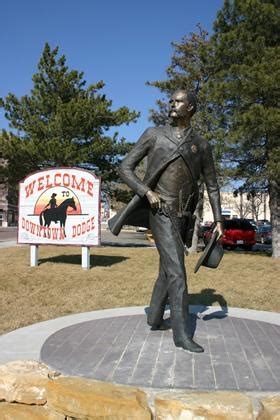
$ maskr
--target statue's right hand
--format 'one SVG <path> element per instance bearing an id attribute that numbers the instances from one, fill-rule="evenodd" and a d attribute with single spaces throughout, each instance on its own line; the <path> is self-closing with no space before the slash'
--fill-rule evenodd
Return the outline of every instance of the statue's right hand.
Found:
<path id="1" fill-rule="evenodd" d="M 148 198 L 149 203 L 152 208 L 161 208 L 161 199 L 159 194 L 155 192 L 151 191 L 153 190 L 148 190 L 146 194 L 147 200 Z"/>

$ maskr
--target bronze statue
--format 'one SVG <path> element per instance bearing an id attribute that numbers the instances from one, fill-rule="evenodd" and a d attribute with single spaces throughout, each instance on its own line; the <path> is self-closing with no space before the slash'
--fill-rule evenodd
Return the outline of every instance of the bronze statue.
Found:
<path id="1" fill-rule="evenodd" d="M 109 227 L 116 236 L 124 224 L 129 225 L 150 227 L 159 253 L 160 261 L 159 273 L 153 291 L 147 319 L 148 324 L 154 329 L 166 329 L 163 317 L 166 303 L 169 298 L 170 305 L 171 324 L 175 345 L 191 352 L 203 352 L 203 348 L 194 342 L 187 330 L 188 302 L 188 297 L 185 266 L 184 261 L 184 244 L 190 245 L 193 228 L 193 215 L 198 199 L 198 190 L 197 181 L 203 176 L 207 189 L 215 221 L 218 238 L 222 235 L 222 223 L 220 197 L 210 144 L 195 133 L 190 124 L 191 118 L 196 111 L 196 98 L 193 93 L 180 90 L 171 95 L 169 115 L 172 124 L 161 127 L 148 128 L 122 162 L 120 166 L 119 174 L 123 180 L 136 194 L 126 207 L 109 221 Z M 147 159 L 147 169 L 143 181 L 138 178 L 134 171 L 137 165 L 146 155 Z"/>

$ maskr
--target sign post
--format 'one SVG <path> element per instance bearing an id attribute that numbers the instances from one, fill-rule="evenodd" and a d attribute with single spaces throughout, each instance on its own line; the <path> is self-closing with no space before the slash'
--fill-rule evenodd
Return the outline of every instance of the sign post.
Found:
<path id="1" fill-rule="evenodd" d="M 90 267 L 90 248 L 85 246 L 82 246 L 82 267 L 84 270 L 88 270 Z"/>
<path id="2" fill-rule="evenodd" d="M 23 244 L 30 244 L 30 265 L 34 267 L 38 265 L 38 245 L 69 245 L 82 247 L 82 269 L 90 269 L 90 247 L 100 246 L 100 179 L 91 172 L 75 168 L 53 168 L 31 174 L 20 183 L 19 204 L 18 243 Z"/>
<path id="3" fill-rule="evenodd" d="M 38 266 L 38 245 L 30 245 L 30 265 L 31 267 L 35 267 Z"/>

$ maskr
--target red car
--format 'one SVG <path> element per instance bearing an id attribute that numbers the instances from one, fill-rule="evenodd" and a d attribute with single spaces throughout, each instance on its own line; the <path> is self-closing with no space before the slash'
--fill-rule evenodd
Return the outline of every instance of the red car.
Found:
<path id="1" fill-rule="evenodd" d="M 252 250 L 252 246 L 256 244 L 256 233 L 254 227 L 247 220 L 241 219 L 232 219 L 223 221 L 224 232 L 223 236 L 220 240 L 223 246 L 233 249 L 237 247 L 241 247 L 247 251 Z M 213 224 L 210 230 L 204 233 L 204 243 L 207 244 L 211 237 L 216 224 Z"/>

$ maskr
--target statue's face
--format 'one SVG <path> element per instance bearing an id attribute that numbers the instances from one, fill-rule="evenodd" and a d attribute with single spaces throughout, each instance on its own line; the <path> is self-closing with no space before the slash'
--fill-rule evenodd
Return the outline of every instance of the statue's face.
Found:
<path id="1" fill-rule="evenodd" d="M 170 100 L 169 103 L 169 115 L 171 118 L 178 119 L 178 118 L 183 119 L 188 117 L 193 107 L 192 106 L 188 101 L 187 98 L 187 94 L 183 91 L 177 91 L 172 95 Z"/>

